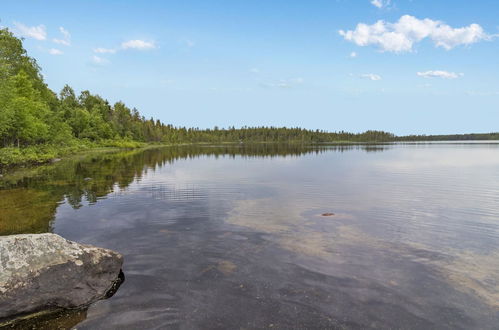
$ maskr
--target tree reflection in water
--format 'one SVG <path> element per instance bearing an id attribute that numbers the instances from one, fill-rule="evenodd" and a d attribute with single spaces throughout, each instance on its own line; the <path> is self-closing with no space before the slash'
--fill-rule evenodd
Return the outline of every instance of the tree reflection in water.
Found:
<path id="1" fill-rule="evenodd" d="M 389 145 L 327 145 L 305 146 L 297 144 L 252 144 L 248 145 L 203 145 L 177 146 L 114 152 L 98 152 L 70 158 L 54 164 L 37 167 L 33 169 L 15 171 L 4 175 L 0 180 L 0 235 L 50 232 L 57 206 L 65 201 L 77 210 L 82 206 L 82 200 L 92 204 L 112 193 L 116 187 L 123 189 L 127 187 L 135 180 L 140 180 L 144 174 L 172 163 L 179 159 L 194 158 L 204 155 L 211 157 L 292 157 L 310 153 L 321 153 L 332 150 L 340 152 L 355 149 L 361 149 L 367 152 L 377 152 L 389 147 Z"/>

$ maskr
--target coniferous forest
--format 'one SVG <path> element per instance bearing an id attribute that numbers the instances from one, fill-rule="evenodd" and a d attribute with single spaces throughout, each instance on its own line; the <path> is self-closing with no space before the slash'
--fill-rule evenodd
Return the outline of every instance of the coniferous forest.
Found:
<path id="1" fill-rule="evenodd" d="M 498 134 L 433 136 L 417 136 L 397 137 L 393 134 L 381 131 L 367 131 L 363 133 L 331 132 L 281 127 L 236 127 L 206 129 L 178 127 L 163 123 L 153 118 L 147 119 L 135 108 L 130 108 L 122 102 L 111 104 L 104 98 L 85 89 L 79 95 L 67 84 L 58 94 L 51 90 L 44 81 L 40 68 L 35 59 L 29 56 L 23 47 L 22 40 L 16 37 L 6 27 L 0 31 L 0 165 L 8 165 L 24 162 L 37 162 L 49 160 L 65 152 L 100 146 L 134 147 L 149 143 L 177 144 L 182 143 L 266 142 L 297 143 L 378 142 L 461 139 L 490 139 L 497 138 Z"/>

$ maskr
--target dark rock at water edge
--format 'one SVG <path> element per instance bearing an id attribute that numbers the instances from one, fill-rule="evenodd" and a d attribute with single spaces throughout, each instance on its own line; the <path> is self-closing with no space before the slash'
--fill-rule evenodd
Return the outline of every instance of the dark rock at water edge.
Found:
<path id="1" fill-rule="evenodd" d="M 12 319 L 7 322 L 0 323 L 0 329 L 21 330 L 53 330 L 74 329 L 75 326 L 85 320 L 87 316 L 87 309 L 60 309 L 52 311 L 44 311 L 23 316 Z"/>
<path id="2" fill-rule="evenodd" d="M 81 309 L 100 299 L 106 298 L 115 291 L 123 279 L 121 271 L 123 260 L 122 255 L 111 250 L 81 244 L 67 240 L 55 234 L 25 234 L 21 235 L 0 236 L 0 326 L 20 316 L 25 316 L 31 313 L 68 309 Z"/>

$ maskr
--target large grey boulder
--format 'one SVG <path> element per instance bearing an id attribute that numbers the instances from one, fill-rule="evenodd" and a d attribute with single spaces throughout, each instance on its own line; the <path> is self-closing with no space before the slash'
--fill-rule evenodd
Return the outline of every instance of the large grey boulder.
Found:
<path id="1" fill-rule="evenodd" d="M 0 236 L 0 319 L 10 318 L 17 315 L 47 310 L 54 310 L 62 308 L 76 308 L 83 307 L 105 297 L 109 290 L 116 286 L 123 262 L 123 256 L 111 250 L 76 243 L 65 239 L 55 234 L 26 234 L 20 235 Z"/>

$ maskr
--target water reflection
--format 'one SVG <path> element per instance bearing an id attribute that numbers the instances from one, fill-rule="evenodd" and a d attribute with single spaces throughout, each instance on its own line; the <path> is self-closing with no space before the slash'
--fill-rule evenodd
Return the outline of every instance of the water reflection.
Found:
<path id="1" fill-rule="evenodd" d="M 201 156 L 220 157 L 296 157 L 309 153 L 319 154 L 329 150 L 342 151 L 358 149 L 368 151 L 379 151 L 389 147 L 389 145 L 337 145 L 308 147 L 299 145 L 263 144 L 250 144 L 252 145 L 192 146 L 173 147 L 106 153 L 100 152 L 72 158 L 55 164 L 43 166 L 30 170 L 19 170 L 0 178 L 0 235 L 24 233 L 39 233 L 51 231 L 50 223 L 53 219 L 58 205 L 64 201 L 76 209 L 80 208 L 84 203 L 93 204 L 115 191 L 127 188 L 134 180 L 138 181 L 150 171 L 160 170 L 166 165 L 180 159 L 194 159 Z M 158 198 L 170 197 L 171 191 L 156 186 L 152 192 Z M 195 191 L 174 191 L 179 194 L 176 198 L 187 200 L 189 195 L 194 196 Z"/>
<path id="2" fill-rule="evenodd" d="M 1 192 L 11 202 L 2 207 L 0 223 L 4 232 L 53 231 L 69 239 L 114 249 L 125 255 L 124 269 L 127 280 L 112 299 L 101 301 L 90 307 L 79 329 L 153 329 L 176 328 L 184 329 L 253 328 L 301 329 L 314 328 L 495 329 L 499 321 L 499 145 L 465 145 L 418 144 L 412 145 L 289 147 L 272 145 L 181 147 L 88 156 L 16 176 L 6 177 Z M 38 222 L 22 222 L 24 217 L 38 217 Z"/>

